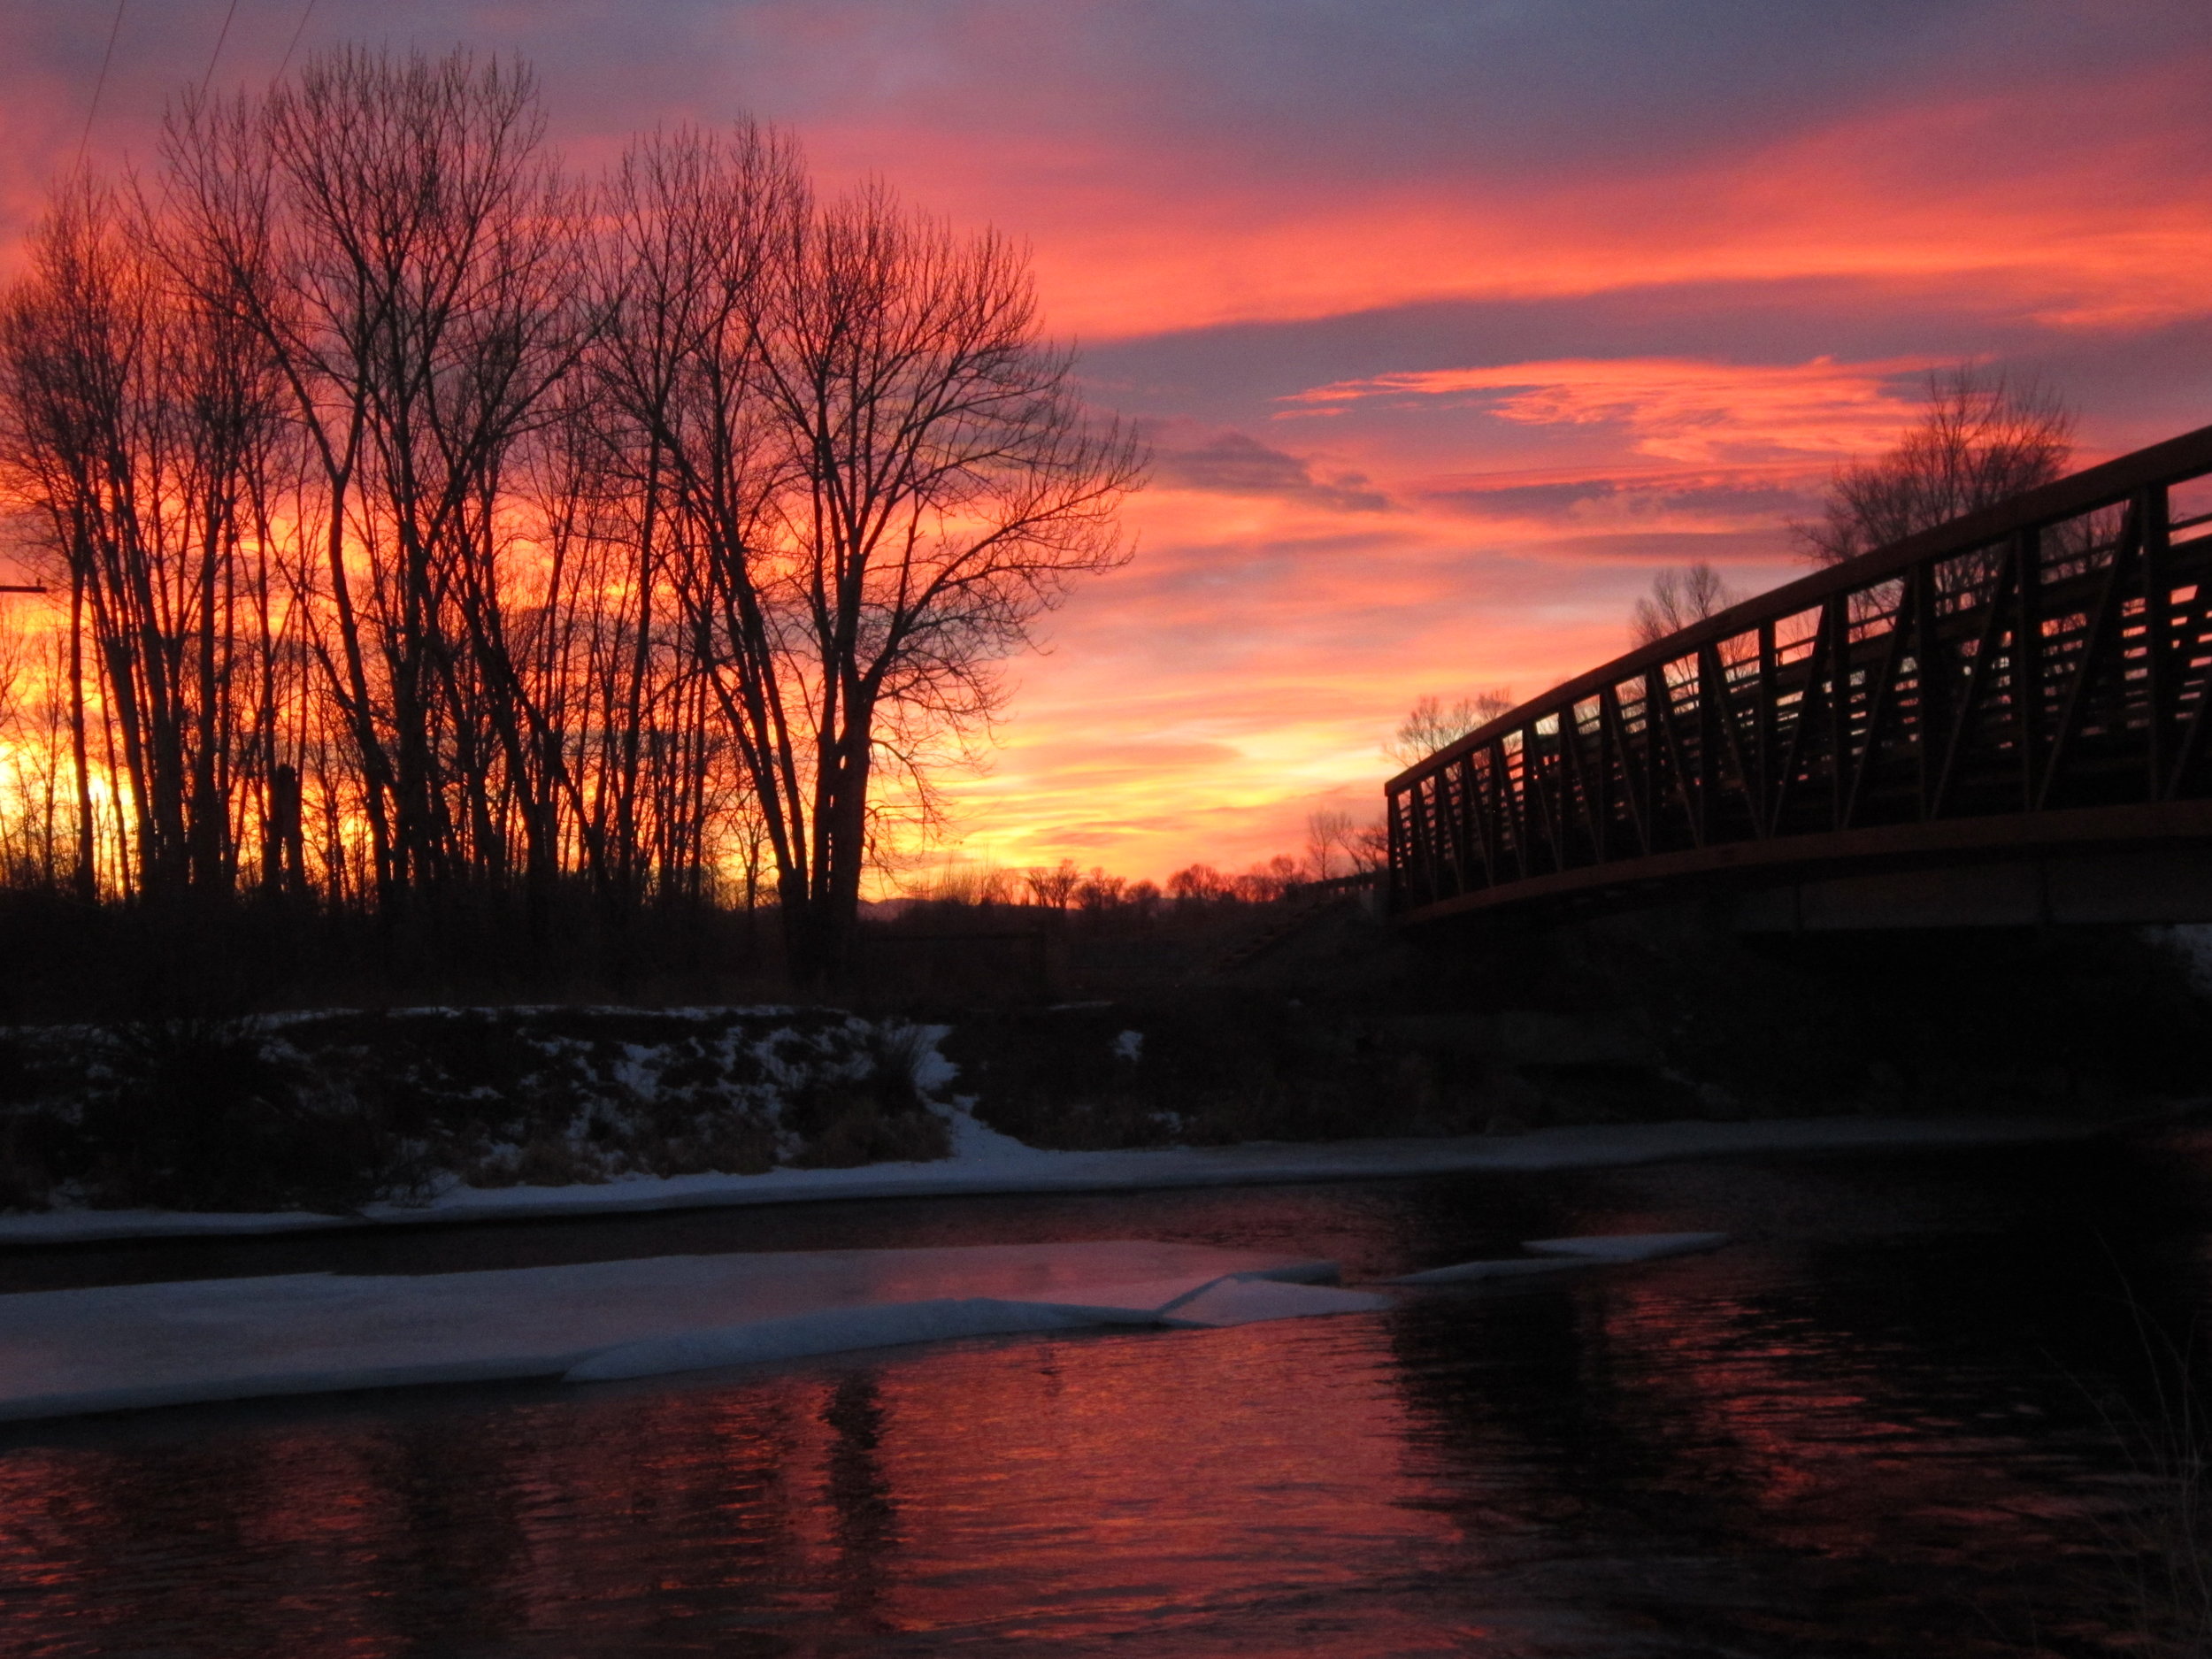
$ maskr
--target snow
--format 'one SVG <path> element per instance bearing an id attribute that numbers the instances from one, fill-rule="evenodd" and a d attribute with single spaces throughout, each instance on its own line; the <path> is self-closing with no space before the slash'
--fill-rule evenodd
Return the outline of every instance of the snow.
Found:
<path id="1" fill-rule="evenodd" d="M 1119 1324 L 1207 1326 L 1379 1309 L 1386 1299 L 1307 1283 L 1334 1277 L 1334 1264 L 1243 1250 L 1145 1240 L 680 1256 L 415 1276 L 305 1274 L 26 1293 L 0 1296 L 0 1419 L 30 1419 L 165 1405 L 396 1386 L 537 1378 L 603 1380 L 949 1338 Z"/>
<path id="2" fill-rule="evenodd" d="M 915 1088 L 926 1098 L 940 1098 L 957 1078 L 958 1066 L 941 1053 L 941 1041 L 955 1029 L 950 1025 L 930 1025 L 915 1028 L 920 1039 L 912 1079 Z"/>
<path id="3" fill-rule="evenodd" d="M 1717 1249 L 1729 1242 L 1731 1235 L 1721 1232 L 1683 1232 L 1661 1233 L 1591 1235 L 1523 1241 L 1521 1248 L 1534 1256 L 1572 1258 L 1609 1263 L 1639 1262 Z"/>
<path id="4" fill-rule="evenodd" d="M 965 1111 L 949 1109 L 953 1156 L 934 1163 L 873 1164 L 852 1169 L 779 1169 L 757 1175 L 633 1176 L 593 1185 L 449 1189 L 419 1204 L 374 1203 L 349 1216 L 67 1210 L 0 1217 L 0 1245 L 60 1244 L 96 1240 L 292 1233 L 331 1228 L 541 1218 L 772 1202 L 1018 1193 L 1111 1191 L 1609 1167 L 1710 1156 L 1823 1154 L 2007 1145 L 2087 1138 L 2095 1127 L 2051 1119 L 1827 1118 L 1730 1123 L 1701 1122 L 1558 1127 L 1522 1134 L 1082 1152 L 1041 1150 L 994 1131 Z"/>

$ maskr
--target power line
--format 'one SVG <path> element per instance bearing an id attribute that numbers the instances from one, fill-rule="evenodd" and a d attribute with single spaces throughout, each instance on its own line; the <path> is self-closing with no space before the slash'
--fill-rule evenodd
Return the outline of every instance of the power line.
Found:
<path id="1" fill-rule="evenodd" d="M 82 134 L 77 157 L 77 165 L 81 169 L 91 129 L 98 109 L 123 16 L 127 0 L 117 0 L 117 5 Z"/>
<path id="2" fill-rule="evenodd" d="M 279 67 L 276 77 L 280 79 L 287 68 L 315 8 L 317 0 L 306 0 L 300 19 Z"/>
<path id="3" fill-rule="evenodd" d="M 237 0 L 230 0 L 207 70 L 203 79 L 202 94 L 204 98 L 218 63 L 237 8 Z"/>

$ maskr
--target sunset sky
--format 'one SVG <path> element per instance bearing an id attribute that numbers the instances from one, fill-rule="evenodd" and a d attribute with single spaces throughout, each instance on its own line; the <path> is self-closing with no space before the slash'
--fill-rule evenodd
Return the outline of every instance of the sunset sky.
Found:
<path id="1" fill-rule="evenodd" d="M 148 161 L 163 99 L 212 70 L 217 85 L 264 82 L 285 57 L 347 40 L 522 53 L 539 66 L 559 147 L 593 169 L 639 127 L 752 114 L 794 128 L 827 183 L 879 174 L 929 211 L 1028 241 L 1050 329 L 1077 341 L 1092 401 L 1151 430 L 1156 476 L 1127 515 L 1137 558 L 1081 590 L 1047 626 L 1049 653 L 1016 665 L 1019 689 L 989 774 L 961 785 L 958 856 L 1021 866 L 1064 857 L 1153 878 L 1198 858 L 1232 868 L 1298 845 L 1317 804 L 1377 810 L 1384 738 L 1414 697 L 1504 684 L 1526 695 L 1624 647 L 1629 607 L 1659 567 L 1706 557 L 1749 591 L 1798 572 L 1788 522 L 1809 515 L 1837 459 L 1882 449 L 1914 415 L 1926 369 L 1971 357 L 2045 377 L 2079 408 L 2085 462 L 2212 421 L 2212 18 L 2204 0 L 126 0 L 96 119 L 86 124 L 115 13 L 108 0 L 0 0 L 0 269 L 8 266 L 49 179 L 86 144 L 96 161 Z"/>

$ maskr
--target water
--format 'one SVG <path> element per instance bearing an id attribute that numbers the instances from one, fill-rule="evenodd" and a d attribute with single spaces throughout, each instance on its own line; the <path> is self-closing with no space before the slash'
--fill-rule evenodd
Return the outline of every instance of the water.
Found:
<path id="1" fill-rule="evenodd" d="M 0 1440 L 0 1651 L 11 1655 L 2014 1655 L 2105 1652 L 2139 1624 L 2115 1568 L 2116 1530 L 2157 1507 L 2129 1473 L 2132 1424 L 2160 1420 L 2144 1326 L 2184 1332 L 2205 1299 L 2212 1140 L 2117 1146 L 1134 1195 L 913 1201 L 237 1245 L 139 1246 L 0 1257 L 0 1289 L 306 1268 L 404 1271 L 706 1250 L 1146 1236 L 1336 1256 L 1356 1279 L 1501 1252 L 1519 1238 L 1580 1231 L 1729 1228 L 1743 1240 L 1712 1256 L 1409 1299 L 1392 1312 L 1193 1333 L 1131 1332 L 984 1341 L 596 1389 L 478 1387 L 202 1409 L 15 1429 Z"/>

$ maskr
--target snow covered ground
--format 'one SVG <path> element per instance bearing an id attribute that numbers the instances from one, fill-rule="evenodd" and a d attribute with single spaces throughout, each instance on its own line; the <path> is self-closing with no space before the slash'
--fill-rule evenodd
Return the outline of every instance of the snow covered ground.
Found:
<path id="1" fill-rule="evenodd" d="M 949 1338 L 1122 1324 L 1198 1327 L 1383 1309 L 1386 1297 L 1333 1287 L 1334 1263 L 1202 1246 L 1136 1240 L 686 1256 L 414 1276 L 287 1275 L 0 1295 L 0 1419 L 21 1420 L 157 1406 L 406 1385 L 542 1378 L 598 1381 Z"/>
<path id="2" fill-rule="evenodd" d="M 1033 1192 L 1130 1190 L 1615 1166 L 1711 1156 L 1942 1148 L 2085 1138 L 2093 1128 L 2049 1119 L 1842 1118 L 1572 1126 L 1510 1135 L 1077 1152 L 1033 1149 L 954 1110 L 952 1156 L 934 1163 L 873 1164 L 850 1169 L 779 1169 L 762 1174 L 633 1178 L 565 1187 L 451 1187 L 422 1204 L 373 1203 L 357 1215 L 251 1214 L 81 1210 L 0 1216 L 0 1245 L 58 1244 L 114 1239 L 260 1234 L 368 1225 L 398 1225 L 551 1217 L 791 1202 Z"/>

